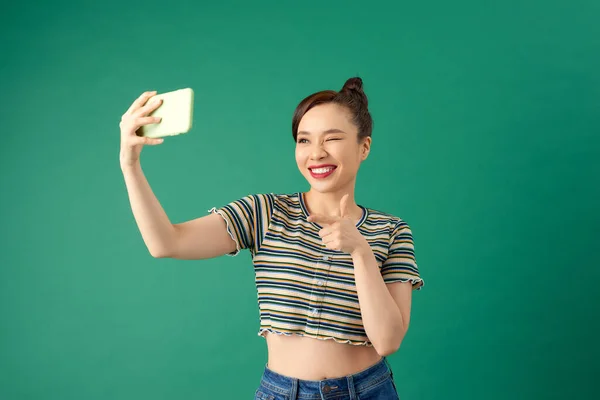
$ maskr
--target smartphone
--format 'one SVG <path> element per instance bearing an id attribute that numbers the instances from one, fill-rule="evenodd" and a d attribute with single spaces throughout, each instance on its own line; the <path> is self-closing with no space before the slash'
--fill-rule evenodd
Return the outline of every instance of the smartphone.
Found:
<path id="1" fill-rule="evenodd" d="M 141 136 L 152 138 L 159 138 L 183 134 L 189 132 L 192 127 L 193 117 L 193 111 L 194 93 L 191 87 L 155 95 L 146 102 L 151 102 L 156 99 L 162 99 L 163 101 L 161 105 L 148 116 L 162 117 L 159 123 L 145 125 L 139 128 L 137 134 Z"/>

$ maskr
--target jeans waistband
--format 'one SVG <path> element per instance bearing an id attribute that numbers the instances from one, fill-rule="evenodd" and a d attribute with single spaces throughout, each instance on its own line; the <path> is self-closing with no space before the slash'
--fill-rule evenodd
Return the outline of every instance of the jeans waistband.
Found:
<path id="1" fill-rule="evenodd" d="M 314 398 L 309 394 L 320 393 L 330 393 L 333 397 L 336 392 L 348 393 L 356 392 L 360 392 L 383 381 L 392 375 L 391 369 L 388 365 L 385 357 L 382 357 L 380 361 L 364 370 L 344 377 L 326 379 L 322 380 L 305 380 L 286 376 L 272 371 L 266 364 L 262 377 L 261 384 L 272 390 L 285 395 L 292 393 L 299 398 Z"/>

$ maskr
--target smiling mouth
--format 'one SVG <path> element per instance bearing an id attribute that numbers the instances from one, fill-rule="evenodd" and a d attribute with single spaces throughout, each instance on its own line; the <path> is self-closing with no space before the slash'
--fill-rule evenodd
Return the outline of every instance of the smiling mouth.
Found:
<path id="1" fill-rule="evenodd" d="M 321 179 L 327 177 L 333 173 L 336 169 L 338 167 L 332 166 L 327 166 L 329 167 L 315 168 L 309 168 L 310 173 L 313 178 Z"/>

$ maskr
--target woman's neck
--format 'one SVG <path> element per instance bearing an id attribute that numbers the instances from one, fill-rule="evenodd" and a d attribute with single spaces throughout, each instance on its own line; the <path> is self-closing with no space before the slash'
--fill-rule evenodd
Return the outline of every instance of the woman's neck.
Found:
<path id="1" fill-rule="evenodd" d="M 349 194 L 346 205 L 346 209 L 349 217 L 356 221 L 360 220 L 363 214 L 363 210 L 356 204 L 353 191 L 347 192 L 339 191 L 322 193 L 312 189 L 305 193 L 304 194 L 304 201 L 310 215 L 315 214 L 329 216 L 339 216 L 341 211 L 340 204 L 342 198 L 345 194 Z"/>

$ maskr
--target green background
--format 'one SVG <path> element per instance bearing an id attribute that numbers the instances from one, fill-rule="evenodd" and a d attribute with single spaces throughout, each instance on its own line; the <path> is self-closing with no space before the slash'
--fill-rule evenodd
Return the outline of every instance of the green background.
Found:
<path id="1" fill-rule="evenodd" d="M 496 2 L 438 0 L 426 2 L 154 2 L 34 2 L 3 4 L 1 13 L 0 272 L 0 399 L 251 399 L 267 359 L 264 340 L 256 335 L 259 323 L 250 253 L 199 262 L 151 258 L 133 220 L 118 160 L 120 117 L 136 97 L 145 90 L 169 91 L 189 86 L 195 90 L 194 127 L 190 133 L 143 150 L 142 165 L 152 187 L 173 222 L 189 220 L 250 193 L 308 190 L 295 164 L 290 122 L 295 106 L 306 95 L 322 89 L 340 89 L 347 77 L 362 76 L 375 122 L 371 155 L 359 172 L 356 197 L 359 204 L 398 215 L 412 226 L 417 260 L 426 286 L 414 295 L 411 327 L 399 351 L 390 357 L 402 399 L 592 399 L 599 371 L 600 237 L 600 7 L 598 1 L 514 1 Z"/>

